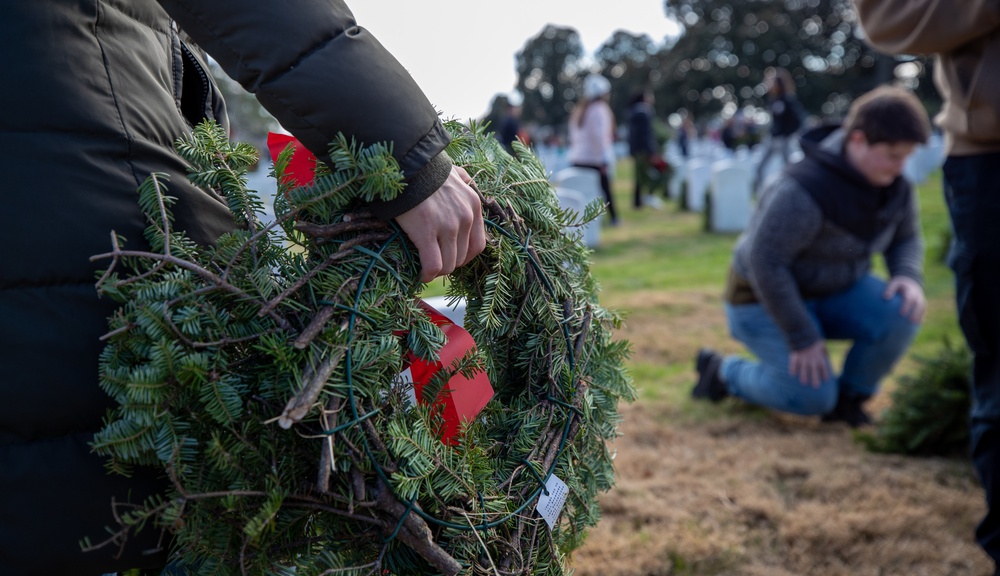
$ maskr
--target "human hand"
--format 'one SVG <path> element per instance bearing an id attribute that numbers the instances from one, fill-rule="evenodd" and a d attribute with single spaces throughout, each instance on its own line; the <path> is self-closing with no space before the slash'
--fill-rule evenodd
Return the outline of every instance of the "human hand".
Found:
<path id="1" fill-rule="evenodd" d="M 810 385 L 815 388 L 819 388 L 822 383 L 830 377 L 830 371 L 828 358 L 824 340 L 820 339 L 809 347 L 799 350 L 792 351 L 789 358 L 789 373 L 798 378 L 803 385 Z"/>
<path id="2" fill-rule="evenodd" d="M 901 315 L 905 316 L 915 324 L 920 324 L 926 312 L 927 302 L 923 291 L 919 283 L 910 277 L 902 276 L 896 276 L 890 279 L 882 296 L 887 300 L 891 299 L 894 295 L 899 294 L 902 299 L 902 304 L 900 310 Z"/>
<path id="3" fill-rule="evenodd" d="M 396 221 L 417 249 L 421 263 L 421 281 L 427 283 L 439 276 L 450 274 L 458 267 L 468 263 L 485 248 L 486 240 L 480 195 L 470 186 L 471 178 L 463 168 L 453 165 L 451 172 L 443 185 L 429 197 L 410 210 L 396 217 Z"/>

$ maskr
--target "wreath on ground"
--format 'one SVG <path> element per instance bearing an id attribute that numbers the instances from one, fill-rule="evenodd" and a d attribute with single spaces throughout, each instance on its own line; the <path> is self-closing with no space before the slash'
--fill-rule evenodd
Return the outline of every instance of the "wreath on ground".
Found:
<path id="1" fill-rule="evenodd" d="M 129 249 L 125 239 L 112 233 L 112 250 L 93 259 L 111 261 L 98 282 L 99 291 L 123 304 L 111 318 L 100 365 L 101 385 L 118 403 L 92 444 L 114 473 L 128 474 L 136 466 L 158 467 L 169 480 L 169 489 L 136 508 L 116 511 L 121 523 L 104 542 L 84 542 L 85 549 L 120 544 L 136 529 L 169 531 L 173 561 L 191 574 L 564 574 L 568 556 L 601 515 L 595 498 L 613 485 L 613 458 L 607 443 L 618 434 L 618 402 L 635 398 L 623 365 L 629 345 L 611 336 L 620 318 L 599 305 L 588 252 L 580 240 L 582 226 L 603 212 L 596 203 L 582 215 L 561 210 L 542 164 L 520 144 L 513 158 L 480 126 L 446 122 L 453 139 L 447 152 L 471 174 L 482 196 L 489 245 L 479 257 L 447 277 L 447 297 L 466 302 L 465 325 L 477 346 L 440 370 L 414 395 L 398 377 L 410 362 L 436 363 L 446 342 L 445 332 L 420 301 L 419 263 L 414 248 L 394 224 L 364 217 L 363 204 L 397 196 L 403 178 L 386 145 L 361 147 L 340 137 L 330 146 L 331 163 L 317 166 L 315 181 L 303 187 L 285 175 L 293 152 L 287 150 L 276 158 L 276 222 L 263 226 L 261 197 L 246 188 L 246 169 L 257 160 L 252 146 L 230 142 L 221 127 L 207 122 L 176 144 L 195 184 L 225 196 L 239 227 L 210 246 L 199 246 L 173 227 L 167 177 L 155 173 L 139 188 L 139 203 L 148 220 L 147 249 Z M 441 441 L 450 382 L 471 380 L 485 373 L 496 393 L 449 441 Z"/>

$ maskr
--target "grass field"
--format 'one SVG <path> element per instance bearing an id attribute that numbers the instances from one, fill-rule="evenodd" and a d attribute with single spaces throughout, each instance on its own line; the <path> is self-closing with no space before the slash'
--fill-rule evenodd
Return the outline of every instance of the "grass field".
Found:
<path id="1" fill-rule="evenodd" d="M 735 236 L 705 233 L 702 215 L 680 211 L 672 200 L 661 209 L 631 209 L 631 165 L 626 161 L 618 166 L 614 189 L 622 224 L 604 228 L 600 247 L 593 252 L 592 270 L 601 285 L 600 304 L 620 312 L 626 320 L 618 336 L 632 343 L 628 368 L 640 398 L 622 407 L 621 437 L 614 442 L 617 486 L 599 499 L 603 517 L 571 560 L 576 576 L 986 576 L 993 573 L 991 563 L 974 542 L 973 529 L 986 510 L 982 494 L 968 459 L 920 458 L 867 452 L 844 424 L 820 424 L 818 419 L 781 415 L 730 400 L 715 405 L 690 399 L 696 349 L 706 345 L 731 353 L 743 353 L 740 345 L 728 337 L 720 296 Z M 900 376 L 920 369 L 917 358 L 935 356 L 945 337 L 963 344 L 954 313 L 952 276 L 942 260 L 949 226 L 938 174 L 918 188 L 927 253 L 925 272 L 929 311 L 917 341 L 869 405 L 875 415 L 887 408 Z M 830 345 L 835 364 L 845 346 Z M 430 286 L 429 294 L 444 292 L 441 283 Z"/>

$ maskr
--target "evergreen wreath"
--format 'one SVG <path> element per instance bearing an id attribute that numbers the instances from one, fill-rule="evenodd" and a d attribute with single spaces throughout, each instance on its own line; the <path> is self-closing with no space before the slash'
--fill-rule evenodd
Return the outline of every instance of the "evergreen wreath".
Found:
<path id="1" fill-rule="evenodd" d="M 613 457 L 606 443 L 618 435 L 618 402 L 634 400 L 634 391 L 623 367 L 629 343 L 611 337 L 620 317 L 600 305 L 580 227 L 603 213 L 596 202 L 582 215 L 561 210 L 539 159 L 518 143 L 512 158 L 482 126 L 446 122 L 453 140 L 446 152 L 468 171 L 482 195 L 489 244 L 480 256 L 448 277 L 447 296 L 467 300 L 465 323 L 478 348 L 438 374 L 421 392 L 427 402 L 411 407 L 396 380 L 408 352 L 429 361 L 436 359 L 445 337 L 420 306 L 419 264 L 415 250 L 395 224 L 366 217 L 363 204 L 395 197 L 403 187 L 401 173 L 386 145 L 359 146 L 341 137 L 330 145 L 331 164 L 318 166 L 314 183 L 296 188 L 285 175 L 291 154 L 287 149 L 274 162 L 279 185 L 273 225 L 261 225 L 262 199 L 246 186 L 246 169 L 256 161 L 256 151 L 247 144 L 231 143 L 222 127 L 204 122 L 176 146 L 196 185 L 216 190 L 227 199 L 238 226 L 211 246 L 198 245 L 174 228 L 166 175 L 154 174 L 139 188 L 139 203 L 148 220 L 147 249 L 128 249 L 124 238 L 112 233 L 112 251 L 92 258 L 111 262 L 97 283 L 101 292 L 123 304 L 111 318 L 100 365 L 101 387 L 118 402 L 92 443 L 114 473 L 128 474 L 138 465 L 164 470 L 169 489 L 135 508 L 115 507 L 120 524 L 104 542 L 82 541 L 85 549 L 121 544 L 136 529 L 158 529 L 171 533 L 171 558 L 189 574 L 564 574 L 568 557 L 601 515 L 595 498 L 613 485 Z M 441 415 L 432 402 L 453 373 L 471 374 L 484 369 L 497 393 L 475 420 L 465 423 L 455 444 L 440 441 Z M 568 499 L 552 529 L 534 509 L 553 474 L 568 485 Z"/>

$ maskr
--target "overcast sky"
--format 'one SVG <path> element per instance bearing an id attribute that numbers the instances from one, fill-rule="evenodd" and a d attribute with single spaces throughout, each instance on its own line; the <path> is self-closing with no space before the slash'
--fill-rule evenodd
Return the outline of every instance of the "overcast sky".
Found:
<path id="1" fill-rule="evenodd" d="M 675 34 L 678 28 L 664 16 L 663 0 L 620 0 L 604 3 L 589 3 L 579 0 L 510 0 L 486 3 L 475 0 L 429 0 L 417 1 L 387 0 L 347 0 L 359 24 L 372 32 L 408 70 L 444 117 L 462 120 L 484 116 L 496 93 L 510 93 L 516 84 L 515 55 L 548 24 L 574 28 L 579 33 L 586 52 L 590 55 L 617 30 L 649 35 L 656 42 L 662 42 L 665 36 Z"/>

